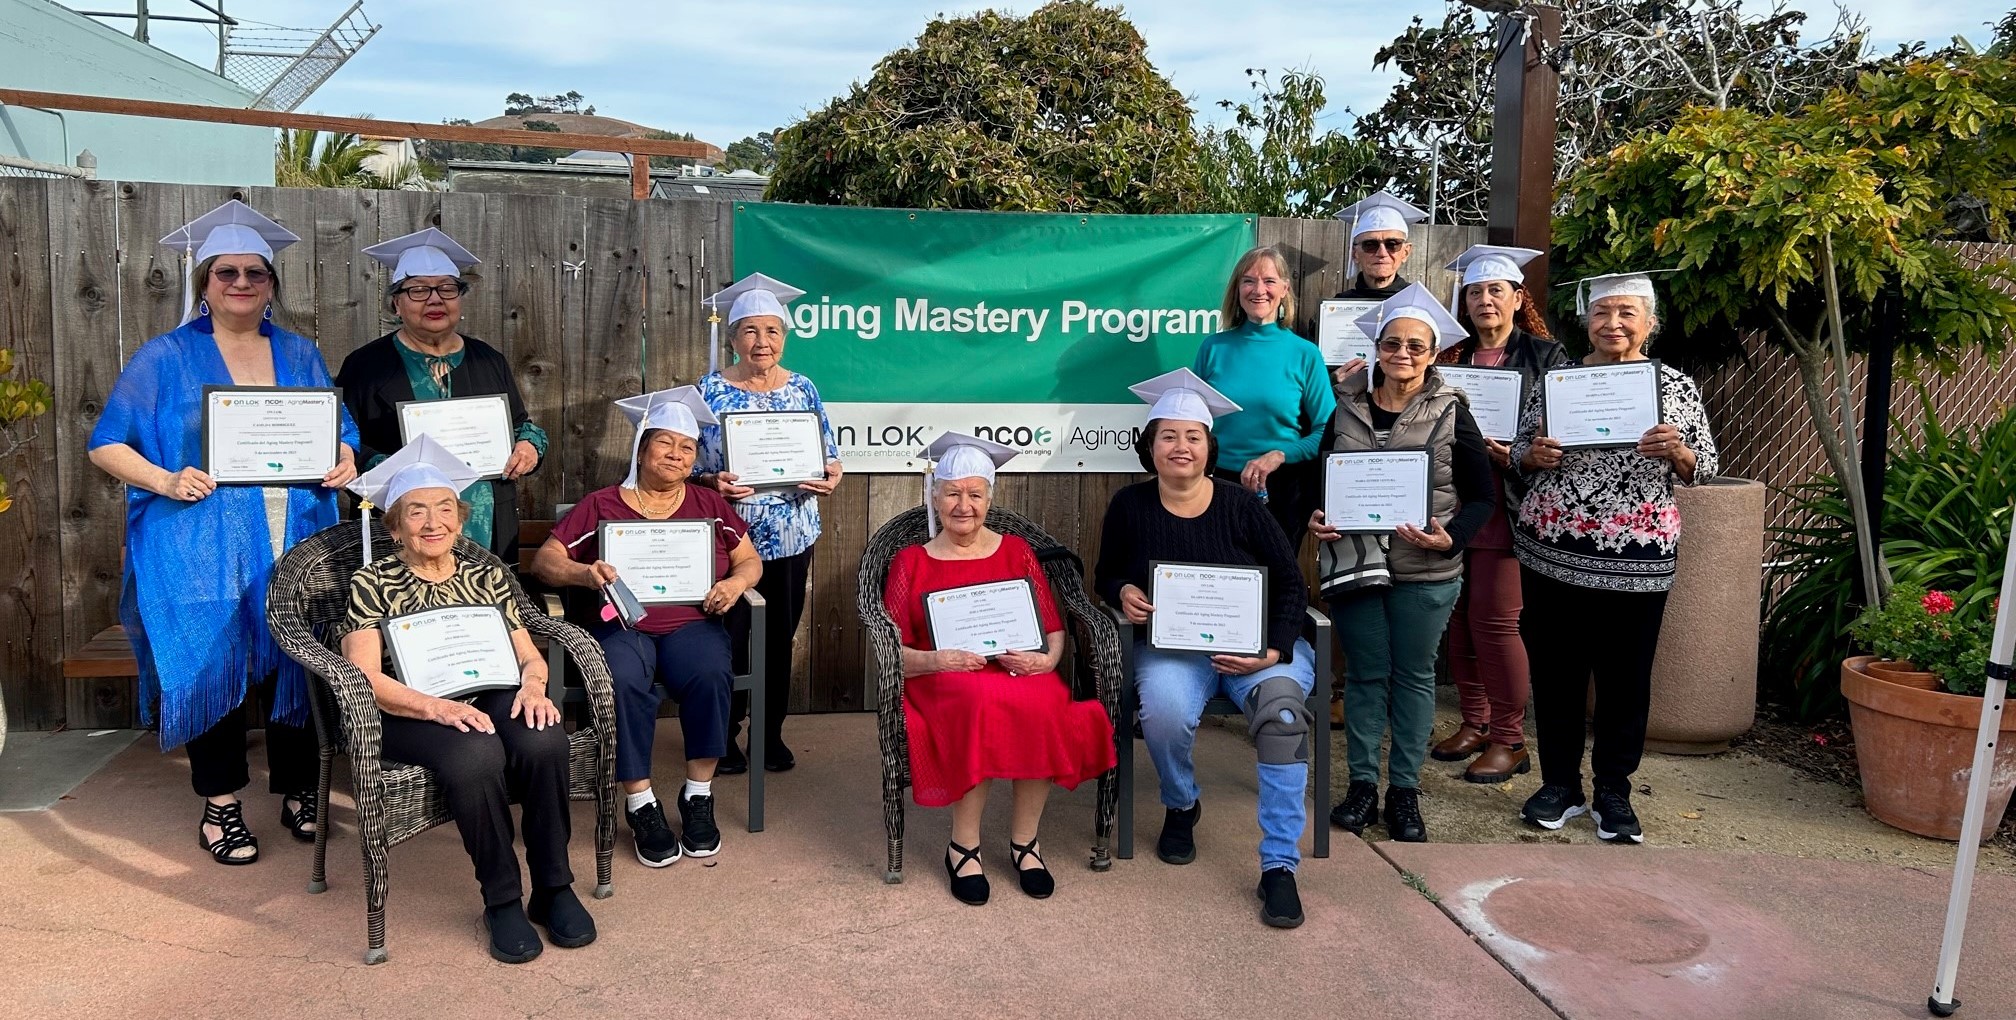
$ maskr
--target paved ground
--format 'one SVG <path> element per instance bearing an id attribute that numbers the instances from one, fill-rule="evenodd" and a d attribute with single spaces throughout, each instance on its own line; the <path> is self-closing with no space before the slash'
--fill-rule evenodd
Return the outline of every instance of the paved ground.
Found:
<path id="1" fill-rule="evenodd" d="M 185 765 L 142 740 L 51 811 L 1 815 L 0 1002 L 18 1016 L 558 1016 L 638 1010 L 719 1016 L 1130 1016 L 1719 1017 L 1902 1017 L 1922 1015 L 1945 890 L 1943 875 L 1886 866 L 1656 848 L 1370 844 L 1339 835 L 1332 859 L 1305 861 L 1302 884 L 1310 921 L 1297 931 L 1275 932 L 1256 920 L 1251 757 L 1240 732 L 1207 726 L 1199 738 L 1207 805 L 1197 864 L 1170 868 L 1149 853 L 1160 819 L 1150 774 L 1141 776 L 1141 856 L 1101 876 L 1084 868 L 1092 787 L 1054 800 L 1045 837 L 1060 892 L 1043 903 L 1021 898 L 1007 869 L 1001 811 L 990 817 L 986 850 L 997 897 L 983 909 L 961 906 L 944 891 L 945 812 L 913 810 L 907 882 L 885 886 L 872 718 L 855 714 L 792 721 L 800 769 L 772 779 L 769 832 L 742 833 L 741 780 L 719 783 L 727 846 L 711 868 L 690 860 L 656 873 L 619 854 L 614 899 L 592 903 L 603 933 L 597 944 L 510 969 L 484 955 L 470 870 L 450 827 L 438 829 L 393 850 L 389 964 L 364 968 L 359 866 L 346 803 L 339 801 L 329 893 L 304 893 L 308 849 L 285 839 L 272 796 L 249 798 L 267 856 L 244 870 L 216 867 L 197 850 Z M 1984 878 L 1962 984 L 1963 1016 L 2015 1017 L 2016 879 Z M 589 805 L 577 805 L 576 873 L 592 876 Z M 665 723 L 660 769 L 669 773 L 677 728 Z"/>

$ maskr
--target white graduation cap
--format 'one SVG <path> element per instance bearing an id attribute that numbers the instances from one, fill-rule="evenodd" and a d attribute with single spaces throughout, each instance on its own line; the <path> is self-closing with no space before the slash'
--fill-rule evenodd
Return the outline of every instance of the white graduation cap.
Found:
<path id="1" fill-rule="evenodd" d="M 725 320 L 732 325 L 749 316 L 766 315 L 778 317 L 788 325 L 791 320 L 784 305 L 802 296 L 805 292 L 761 273 L 751 273 L 735 283 L 703 299 L 703 304 L 710 308 L 710 372 L 718 370 L 718 324 L 722 321 L 721 308 L 728 305 L 729 311 Z"/>
<path id="2" fill-rule="evenodd" d="M 636 488 L 638 484 L 637 462 L 642 440 L 646 432 L 653 429 L 669 430 L 699 440 L 702 425 L 718 424 L 718 420 L 706 403 L 697 386 L 687 385 L 616 400 L 616 406 L 632 424 L 635 430 L 629 472 L 623 484 L 626 488 Z"/>
<path id="3" fill-rule="evenodd" d="M 1452 294 L 1450 306 L 1454 312 L 1463 289 L 1469 285 L 1492 281 L 1506 281 L 1523 285 L 1524 279 L 1523 266 L 1542 255 L 1541 251 L 1528 248 L 1479 244 L 1472 246 L 1445 266 L 1447 270 L 1461 274 Z"/>
<path id="4" fill-rule="evenodd" d="M 390 239 L 362 249 L 362 253 L 393 269 L 391 283 L 395 286 L 406 278 L 418 276 L 440 276 L 461 277 L 464 270 L 479 264 L 481 260 L 440 229 L 429 227 L 422 230 Z"/>
<path id="5" fill-rule="evenodd" d="M 1584 278 L 1575 282 L 1576 310 L 1578 317 L 1586 316 L 1589 305 L 1596 301 L 1615 296 L 1633 296 L 1656 300 L 1651 276 L 1678 271 L 1673 269 L 1606 274 Z"/>
<path id="6" fill-rule="evenodd" d="M 1428 213 L 1388 192 L 1382 190 L 1339 211 L 1335 216 L 1351 224 L 1347 241 L 1347 280 L 1355 279 L 1357 272 L 1355 262 L 1355 250 L 1358 237 L 1365 232 L 1396 230 L 1411 234 L 1409 224 L 1427 221 Z"/>
<path id="7" fill-rule="evenodd" d="M 160 240 L 162 245 L 182 252 L 184 265 L 183 303 L 185 323 L 194 317 L 192 296 L 194 266 L 206 260 L 221 255 L 256 254 L 272 262 L 276 251 L 299 241 L 299 237 L 275 221 L 236 199 L 232 199 L 175 230 Z"/>
<path id="8" fill-rule="evenodd" d="M 1152 406 L 1147 420 L 1167 419 L 1198 422 L 1210 429 L 1216 417 L 1240 411 L 1241 407 L 1227 398 L 1186 367 L 1163 374 L 1130 386 L 1130 391 Z"/>
<path id="9" fill-rule="evenodd" d="M 377 466 L 354 479 L 345 487 L 359 496 L 362 516 L 364 563 L 371 563 L 370 512 L 374 506 L 388 508 L 403 496 L 417 489 L 438 487 L 449 489 L 458 495 L 481 477 L 480 473 L 423 433 L 389 456 Z"/>
<path id="10" fill-rule="evenodd" d="M 948 481 L 974 477 L 984 478 L 991 486 L 997 470 L 1020 453 L 1013 447 L 960 432 L 944 432 L 916 455 L 921 459 L 936 463 L 925 478 L 924 500 L 927 510 L 927 532 L 935 537 L 938 527 L 931 496 L 932 479 Z"/>
<path id="11" fill-rule="evenodd" d="M 1468 334 L 1453 314 L 1438 301 L 1424 284 L 1416 282 L 1383 301 L 1379 307 L 1359 317 L 1354 323 L 1366 336 L 1379 339 L 1384 325 L 1396 319 L 1414 319 L 1428 325 L 1438 336 L 1438 350 L 1445 350 L 1463 341 Z"/>

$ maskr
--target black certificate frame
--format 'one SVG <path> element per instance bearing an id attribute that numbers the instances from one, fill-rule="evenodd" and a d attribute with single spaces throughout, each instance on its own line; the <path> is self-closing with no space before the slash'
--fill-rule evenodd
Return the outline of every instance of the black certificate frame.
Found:
<path id="1" fill-rule="evenodd" d="M 679 526 L 680 530 L 692 529 L 696 531 L 701 524 L 706 526 L 705 536 L 707 542 L 711 576 L 714 534 L 720 523 L 719 517 L 687 518 L 615 520 L 601 520 L 597 526 L 597 552 L 599 558 L 607 560 L 607 536 L 609 528 L 642 526 L 659 527 L 670 525 Z M 721 578 L 713 577 L 706 588 L 692 598 L 675 598 L 659 599 L 647 598 L 635 584 L 625 582 L 635 599 L 648 610 L 655 606 L 698 606 L 704 603 L 707 591 Z"/>
<path id="2" fill-rule="evenodd" d="M 805 477 L 752 480 L 739 475 L 733 484 L 758 489 L 794 487 L 806 481 L 823 481 L 827 476 L 825 470 L 825 427 L 819 411 L 813 410 L 781 410 L 777 411 L 734 411 L 720 413 L 724 471 L 733 461 L 733 447 L 731 422 L 736 419 L 755 417 L 805 419 L 810 420 L 821 455 L 821 470 L 819 474 Z"/>
<path id="3" fill-rule="evenodd" d="M 1030 603 L 1031 615 L 1037 626 L 1036 645 L 1024 648 L 1004 648 L 1001 652 L 983 656 L 991 660 L 1004 653 L 1014 651 L 1047 651 L 1047 640 L 1043 630 L 1040 609 L 1033 582 L 1027 576 L 944 588 L 924 593 L 920 596 L 927 632 L 935 650 L 942 647 L 938 640 L 936 622 L 932 614 L 930 600 L 932 596 L 978 588 L 1017 583 L 1021 584 Z"/>
<path id="4" fill-rule="evenodd" d="M 506 463 L 515 444 L 508 397 L 504 394 L 476 394 L 464 397 L 444 398 L 440 400 L 408 400 L 395 402 L 395 418 L 398 422 L 402 447 L 414 441 L 417 437 L 408 433 L 405 410 L 410 405 L 437 405 L 449 403 L 494 401 L 502 406 L 505 426 Z M 499 480 L 503 477 L 501 468 L 496 472 L 479 475 L 479 480 Z"/>
<path id="5" fill-rule="evenodd" d="M 1227 649 L 1208 652 L 1200 649 L 1163 649 L 1170 651 L 1238 655 L 1252 657 L 1264 656 L 1267 649 L 1267 624 L 1271 607 L 1271 578 L 1269 568 L 1264 565 L 1207 563 L 1188 561 L 1151 560 L 1149 566 L 1149 585 L 1146 593 L 1151 605 L 1155 603 L 1155 591 L 1156 579 L 1161 569 L 1167 567 L 1202 568 L 1217 570 L 1247 571 L 1259 574 L 1261 597 L 1259 611 L 1260 626 L 1258 630 L 1259 645 L 1255 650 Z M 1155 642 L 1152 618 L 1147 625 L 1146 639 L 1151 647 L 1161 649 Z"/>
<path id="6" fill-rule="evenodd" d="M 1452 389 L 1462 390 L 1461 386 L 1450 380 L 1446 373 L 1452 369 L 1468 372 L 1503 374 L 1515 377 L 1518 384 L 1518 395 L 1513 407 L 1513 435 L 1496 436 L 1485 433 L 1485 437 L 1508 445 L 1516 439 L 1518 421 L 1528 395 L 1525 386 L 1525 374 L 1516 368 L 1463 364 L 1459 365 L 1434 365 L 1438 375 L 1442 376 L 1445 385 Z M 1466 403 L 1470 398 L 1469 391 L 1465 390 Z"/>
<path id="7" fill-rule="evenodd" d="M 341 391 L 334 387 L 250 386 L 207 384 L 202 387 L 202 402 L 199 438 L 201 445 L 201 467 L 216 485 L 251 486 L 284 485 L 318 483 L 341 461 L 341 426 L 343 406 Z M 286 475 L 269 478 L 238 480 L 216 480 L 211 457 L 212 431 L 211 403 L 213 395 L 247 393 L 327 394 L 334 398 L 330 418 L 330 427 L 333 438 L 333 458 L 329 465 L 311 475 Z"/>
<path id="8" fill-rule="evenodd" d="M 1549 380 L 1556 374 L 1620 368 L 1630 369 L 1646 365 L 1653 382 L 1657 423 L 1665 421 L 1662 362 L 1649 358 L 1642 361 L 1562 366 L 1546 370 L 1542 374 L 1540 390 L 1542 413 L 1543 435 L 1548 434 L 1550 405 Z M 1561 443 L 1561 449 L 1569 450 L 1635 449 L 1641 436 L 1632 436 L 1608 442 Z"/>
<path id="9" fill-rule="evenodd" d="M 1327 498 L 1330 486 L 1330 470 L 1335 458 L 1348 457 L 1390 456 L 1396 454 L 1419 454 L 1424 466 L 1424 481 L 1421 517 L 1424 522 L 1432 519 L 1433 455 L 1427 448 L 1412 446 L 1366 450 L 1332 450 L 1323 452 L 1322 491 L 1324 499 L 1321 505 L 1325 512 L 1325 522 L 1341 534 L 1391 535 L 1397 526 L 1376 525 L 1365 527 L 1338 527 L 1331 518 Z"/>
<path id="10" fill-rule="evenodd" d="M 411 675 L 408 662 L 401 653 L 393 626 L 401 621 L 446 610 L 466 610 L 487 609 L 495 615 L 506 636 L 507 649 L 516 662 L 515 648 L 510 647 L 510 624 L 502 605 L 478 604 L 474 605 L 438 606 L 383 618 L 378 623 L 387 654 L 392 658 L 396 679 L 404 685 L 413 686 L 406 678 Z M 434 696 L 454 700 L 483 691 L 509 689 L 522 683 L 522 665 L 520 673 L 508 682 L 486 683 L 458 690 L 452 694 Z"/>

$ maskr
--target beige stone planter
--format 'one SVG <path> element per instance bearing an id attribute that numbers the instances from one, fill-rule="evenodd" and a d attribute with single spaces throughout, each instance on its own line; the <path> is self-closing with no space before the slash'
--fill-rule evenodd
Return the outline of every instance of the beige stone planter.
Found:
<path id="1" fill-rule="evenodd" d="M 1652 677 L 1646 748 L 1664 753 L 1707 754 L 1726 750 L 1730 740 L 1752 728 L 1755 710 L 1766 486 L 1746 479 L 1722 478 L 1697 486 L 1676 488 L 1675 495 L 1684 522 L 1674 584 L 1668 600 Z"/>

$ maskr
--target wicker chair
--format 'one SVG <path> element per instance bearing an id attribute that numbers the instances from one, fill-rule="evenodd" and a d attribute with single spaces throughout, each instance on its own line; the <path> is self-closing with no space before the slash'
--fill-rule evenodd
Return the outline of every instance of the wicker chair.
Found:
<path id="1" fill-rule="evenodd" d="M 429 770 L 381 760 L 381 715 L 365 675 L 333 649 L 327 640 L 331 624 L 347 613 L 351 577 L 361 562 L 361 535 L 353 521 L 319 531 L 288 551 L 276 567 L 267 602 L 267 622 L 279 646 L 310 673 L 311 707 L 319 745 L 318 819 L 309 892 L 326 891 L 325 864 L 333 758 L 339 750 L 348 754 L 352 768 L 366 886 L 367 964 L 385 962 L 385 903 L 388 885 L 387 852 L 391 847 L 450 819 L 442 794 Z M 584 674 L 594 722 L 569 734 L 571 796 L 597 801 L 595 898 L 610 896 L 615 825 L 614 766 L 615 723 L 610 676 L 597 644 L 577 627 L 550 617 L 526 595 L 513 578 L 513 595 L 530 634 L 564 648 Z M 470 561 L 496 557 L 465 538 L 457 544 L 456 555 Z M 389 535 L 373 520 L 374 550 L 392 549 Z"/>
<path id="2" fill-rule="evenodd" d="M 893 884 L 902 881 L 904 826 L 903 790 L 911 784 L 904 707 L 900 637 L 883 601 L 890 564 L 898 550 L 927 540 L 926 508 L 920 506 L 899 513 L 873 535 L 861 557 L 856 594 L 859 613 L 874 653 L 888 861 L 884 881 Z M 1082 562 L 1029 518 L 998 508 L 989 510 L 985 525 L 1000 533 L 1024 538 L 1043 567 L 1054 595 L 1067 620 L 1067 658 L 1073 695 L 1080 700 L 1098 698 L 1119 731 L 1120 646 L 1110 619 L 1093 604 L 1084 588 Z M 1111 869 L 1110 841 L 1114 824 L 1117 790 L 1114 770 L 1109 770 L 1098 779 L 1094 843 L 1089 864 L 1095 872 Z"/>

